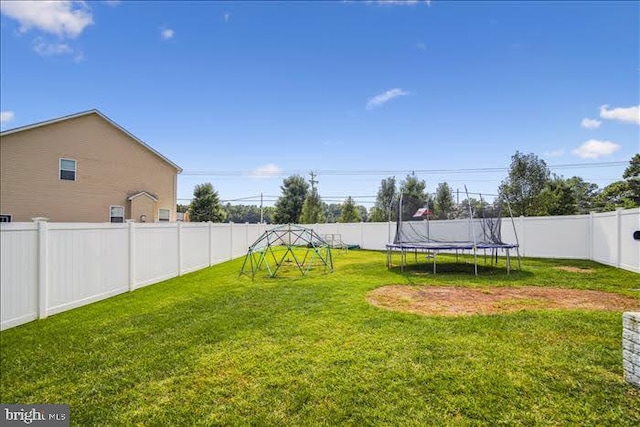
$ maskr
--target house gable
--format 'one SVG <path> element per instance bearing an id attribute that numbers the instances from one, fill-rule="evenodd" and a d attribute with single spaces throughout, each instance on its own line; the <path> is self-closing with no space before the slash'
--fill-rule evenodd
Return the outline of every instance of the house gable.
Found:
<path id="1" fill-rule="evenodd" d="M 89 112 L 1 133 L 1 169 L 2 190 L 0 196 L 3 212 L 14 215 L 14 221 L 29 221 L 32 217 L 41 216 L 50 218 L 52 222 L 109 222 L 109 206 L 124 206 L 126 218 L 130 218 L 129 197 L 141 192 L 141 187 L 149 196 L 157 198 L 154 202 L 158 208 L 171 209 L 171 219 L 175 220 L 175 210 L 178 167 L 97 112 Z M 61 158 L 72 162 L 75 168 L 73 180 L 60 179 Z"/>
<path id="2" fill-rule="evenodd" d="M 93 109 L 82 112 L 36 123 L 0 132 L 0 137 L 8 136 L 15 133 L 22 132 L 44 126 L 46 126 L 65 121 L 93 114 L 98 116 L 139 144 L 175 168 L 179 174 L 183 170 L 177 165 L 147 144 L 138 138 L 96 109 Z"/>

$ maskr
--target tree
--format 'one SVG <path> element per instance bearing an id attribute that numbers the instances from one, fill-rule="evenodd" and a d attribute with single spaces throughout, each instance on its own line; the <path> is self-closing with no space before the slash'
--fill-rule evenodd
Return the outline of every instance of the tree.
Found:
<path id="1" fill-rule="evenodd" d="M 327 223 L 337 223 L 340 216 L 341 210 L 341 204 L 337 203 L 331 203 L 329 204 L 323 203 L 323 210 L 325 217 Z"/>
<path id="2" fill-rule="evenodd" d="M 537 215 L 572 215 L 577 214 L 578 210 L 576 194 L 566 180 L 558 176 L 554 176 L 553 179 L 549 180 L 539 196 L 540 201 Z"/>
<path id="3" fill-rule="evenodd" d="M 509 202 L 515 215 L 520 215 L 527 216 L 539 214 L 540 210 L 542 209 L 540 195 L 549 180 L 550 172 L 544 160 L 538 158 L 535 154 L 532 153 L 525 155 L 517 151 L 513 156 L 508 176 L 501 184 L 499 189 L 500 197 Z"/>
<path id="4" fill-rule="evenodd" d="M 393 205 L 397 202 L 396 177 L 389 177 L 382 180 L 377 193 L 375 204 L 371 211 L 370 220 L 374 222 L 384 222 L 395 219 L 396 214 Z"/>
<path id="5" fill-rule="evenodd" d="M 321 199 L 316 188 L 312 188 L 311 192 L 308 193 L 304 201 L 302 209 L 300 222 L 303 224 L 308 224 L 323 223 L 325 219 L 324 220 L 323 208 L 323 204 Z"/>
<path id="6" fill-rule="evenodd" d="M 309 186 L 303 177 L 299 175 L 293 175 L 284 179 L 281 187 L 282 195 L 278 199 L 275 206 L 275 211 L 274 222 L 278 224 L 296 223 L 299 222 L 302 211 L 303 204 L 307 194 Z"/>
<path id="7" fill-rule="evenodd" d="M 361 205 L 356 205 L 356 207 L 358 210 L 362 221 L 366 222 L 369 221 L 368 212 L 367 208 L 365 206 Z"/>
<path id="8" fill-rule="evenodd" d="M 617 181 L 608 185 L 600 192 L 596 198 L 596 204 L 599 206 L 600 210 L 607 211 L 611 211 L 617 208 L 632 208 L 637 206 L 631 198 L 632 192 L 627 181 Z"/>
<path id="9" fill-rule="evenodd" d="M 186 213 L 188 210 L 190 205 L 178 204 L 176 206 L 176 212 L 181 213 Z"/>
<path id="10" fill-rule="evenodd" d="M 571 188 L 576 200 L 577 210 L 577 214 L 587 214 L 594 209 L 595 200 L 598 193 L 598 188 L 597 184 L 586 182 L 581 177 L 574 176 L 566 180 L 567 185 Z"/>
<path id="11" fill-rule="evenodd" d="M 613 210 L 617 208 L 631 208 L 640 206 L 640 154 L 635 154 L 630 161 L 630 163 L 623 173 L 624 180 L 611 183 L 600 192 L 596 198 L 596 203 L 601 209 L 606 211 Z"/>
<path id="12" fill-rule="evenodd" d="M 194 198 L 189 207 L 189 217 L 191 222 L 204 222 L 208 221 L 217 222 L 225 222 L 226 214 L 220 202 L 218 194 L 214 189 L 211 183 L 203 183 L 195 186 L 194 193 Z"/>
<path id="13" fill-rule="evenodd" d="M 338 222 L 345 223 L 351 223 L 360 222 L 362 219 L 359 210 L 351 196 L 349 196 L 341 206 L 341 215 Z"/>
<path id="14" fill-rule="evenodd" d="M 260 207 L 255 205 L 232 205 L 228 203 L 226 207 L 228 214 L 228 221 L 236 223 L 260 223 Z M 271 211 L 274 209 L 270 207 L 263 207 L 263 221 L 270 222 L 271 218 Z"/>
<path id="15" fill-rule="evenodd" d="M 436 189 L 434 204 L 435 212 L 435 217 L 438 219 L 448 219 L 451 213 L 454 204 L 452 188 L 445 182 L 443 183 L 439 183 Z"/>
<path id="16" fill-rule="evenodd" d="M 489 203 L 483 200 L 479 200 L 471 197 L 470 198 L 466 198 L 452 208 L 453 216 L 456 218 L 469 218 L 470 215 L 469 212 L 470 207 L 473 214 L 473 218 L 483 218 L 483 209 L 490 207 Z"/>
<path id="17" fill-rule="evenodd" d="M 412 217 L 419 208 L 428 207 L 430 201 L 425 191 L 426 187 L 426 184 L 424 180 L 419 180 L 413 172 L 405 178 L 400 187 L 400 191 L 403 203 L 402 214 L 403 219 L 407 219 Z"/>
<path id="18" fill-rule="evenodd" d="M 624 170 L 623 177 L 626 181 L 628 185 L 629 194 L 629 198 L 634 202 L 636 206 L 640 206 L 640 154 L 635 154 L 630 161 L 629 166 Z"/>

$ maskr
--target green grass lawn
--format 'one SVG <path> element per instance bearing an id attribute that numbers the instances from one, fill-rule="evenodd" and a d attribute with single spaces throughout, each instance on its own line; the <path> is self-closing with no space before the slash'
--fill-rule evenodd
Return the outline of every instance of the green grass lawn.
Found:
<path id="1" fill-rule="evenodd" d="M 524 259 L 522 273 L 481 266 L 479 277 L 472 276 L 472 265 L 447 263 L 446 256 L 438 256 L 438 275 L 429 274 L 431 264 L 405 270 L 386 269 L 384 253 L 351 250 L 348 254 L 336 254 L 334 274 L 312 271 L 306 278 L 291 273 L 275 279 L 238 277 L 242 258 L 0 333 L 1 402 L 6 403 L 70 403 L 72 425 L 182 425 L 201 424 L 314 425 L 318 424 L 453 425 L 537 424 L 640 425 L 640 391 L 622 381 L 621 312 L 538 310 L 502 315 L 459 317 L 428 317 L 374 308 L 365 301 L 366 292 L 386 284 L 409 284 L 471 286 L 547 286 L 611 291 L 639 299 L 640 275 L 586 261 Z M 596 270 L 590 275 L 555 270 L 558 265 L 588 267 Z"/>

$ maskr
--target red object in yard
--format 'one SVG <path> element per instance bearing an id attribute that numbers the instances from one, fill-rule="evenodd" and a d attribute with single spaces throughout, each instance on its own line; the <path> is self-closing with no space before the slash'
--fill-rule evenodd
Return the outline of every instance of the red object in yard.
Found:
<path id="1" fill-rule="evenodd" d="M 419 208 L 413 216 L 414 218 L 419 217 L 423 217 L 431 214 L 432 212 L 427 208 L 421 208 L 420 210 Z"/>

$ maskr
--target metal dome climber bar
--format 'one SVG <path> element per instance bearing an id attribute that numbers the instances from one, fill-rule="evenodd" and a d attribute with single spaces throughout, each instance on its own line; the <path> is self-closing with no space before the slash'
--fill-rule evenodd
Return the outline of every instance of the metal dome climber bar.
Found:
<path id="1" fill-rule="evenodd" d="M 465 185 L 466 203 L 453 204 L 448 211 L 440 213 L 444 220 L 433 220 L 429 218 L 432 212 L 422 206 L 422 202 L 401 194 L 399 203 L 395 237 L 393 243 L 387 244 L 387 266 L 392 267 L 392 253 L 400 252 L 401 270 L 405 267 L 408 253 L 413 253 L 417 261 L 417 253 L 424 253 L 433 259 L 433 273 L 436 274 L 436 257 L 439 252 L 455 252 L 457 260 L 459 252 L 473 251 L 474 274 L 478 275 L 478 251 L 483 250 L 486 258 L 486 250 L 490 251 L 492 263 L 497 261 L 499 251 L 506 252 L 506 267 L 508 275 L 511 268 L 511 249 L 516 249 L 519 270 L 521 266 L 518 237 L 510 205 L 506 202 L 507 212 L 503 212 L 503 203 L 498 199 L 492 204 L 486 203 L 480 193 L 471 193 L 480 197 L 475 208 Z M 503 213 L 508 215 L 512 224 L 515 243 L 503 243 L 501 232 Z"/>
<path id="2" fill-rule="evenodd" d="M 333 265 L 330 245 L 313 230 L 295 225 L 287 224 L 266 231 L 250 246 L 243 263 L 240 274 L 246 274 L 253 279 L 258 272 L 266 269 L 270 277 L 275 277 L 284 265 L 289 264 L 299 271 L 302 275 L 306 275 L 315 264 L 321 267 L 326 271 L 333 272 Z"/>

